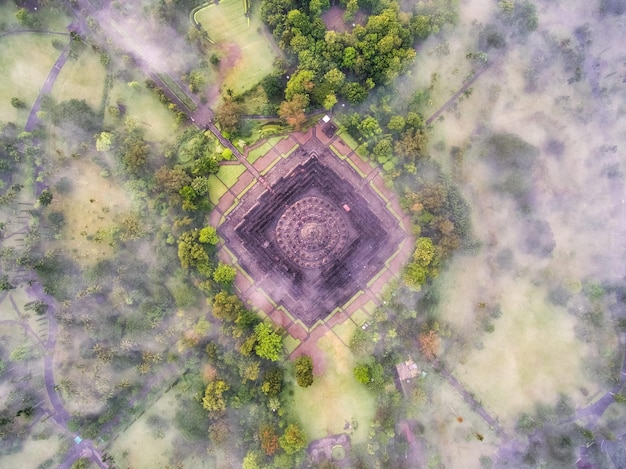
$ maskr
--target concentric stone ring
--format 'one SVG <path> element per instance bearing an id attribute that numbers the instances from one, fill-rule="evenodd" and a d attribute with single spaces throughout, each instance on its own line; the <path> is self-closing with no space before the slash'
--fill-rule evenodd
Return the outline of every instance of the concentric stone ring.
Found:
<path id="1" fill-rule="evenodd" d="M 300 199 L 287 208 L 278 221 L 276 229 L 276 239 L 280 248 L 291 261 L 304 268 L 312 269 L 321 267 L 339 258 L 346 244 L 348 237 L 348 231 L 346 223 L 340 211 L 335 208 L 333 204 L 319 197 L 305 197 Z"/>

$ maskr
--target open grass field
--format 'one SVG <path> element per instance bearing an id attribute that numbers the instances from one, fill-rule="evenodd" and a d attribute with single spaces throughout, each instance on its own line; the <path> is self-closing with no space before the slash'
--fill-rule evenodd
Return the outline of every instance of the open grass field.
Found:
<path id="1" fill-rule="evenodd" d="M 63 231 L 61 240 L 54 242 L 55 246 L 64 250 L 81 265 L 91 265 L 111 255 L 115 248 L 107 243 L 111 240 L 104 234 L 114 227 L 116 218 L 122 214 L 128 213 L 131 209 L 131 201 L 127 194 L 110 180 L 100 176 L 101 168 L 93 163 L 84 161 L 78 161 L 64 171 L 64 176 L 73 181 L 72 191 L 65 195 L 57 195 L 51 210 L 63 212 L 66 224 Z"/>
<path id="2" fill-rule="evenodd" d="M 85 100 L 95 112 L 99 112 L 103 97 L 106 74 L 106 69 L 100 62 L 100 56 L 87 49 L 83 49 L 76 60 L 69 59 L 59 74 L 52 91 L 52 96 L 59 102 L 71 99 Z"/>
<path id="3" fill-rule="evenodd" d="M 227 40 L 232 40 L 233 36 L 245 33 L 249 26 L 249 21 L 245 14 L 245 6 L 243 0 L 224 0 L 216 4 L 212 3 L 195 13 L 195 20 L 200 23 L 207 32 L 211 40 L 215 43 Z"/>
<path id="4" fill-rule="evenodd" d="M 176 404 L 174 392 L 172 391 L 165 394 L 140 417 L 115 439 L 111 447 L 111 453 L 117 462 L 129 467 L 164 467 L 168 464 L 177 433 L 174 429 L 173 423 Z M 153 420 L 160 423 L 158 425 L 150 424 Z"/>
<path id="5" fill-rule="evenodd" d="M 427 440 L 436 442 L 441 463 L 440 467 L 466 469 L 472 468 L 477 469 L 481 467 L 479 461 L 480 455 L 490 455 L 497 450 L 498 438 L 495 433 L 483 419 L 466 403 L 458 392 L 434 372 L 427 370 L 428 374 L 425 378 L 416 380 L 416 386 L 424 390 L 428 396 L 428 401 L 418 406 L 415 410 L 415 415 L 418 420 L 432 423 L 425 426 L 425 435 Z M 477 435 L 483 436 L 483 440 L 478 439 Z M 433 465 L 428 467 L 437 467 Z"/>
<path id="6" fill-rule="evenodd" d="M 108 106 L 117 106 L 118 99 L 126 108 L 126 112 L 125 117 L 130 117 L 136 119 L 139 124 L 145 129 L 146 135 L 146 140 L 151 141 L 173 143 L 177 134 L 176 129 L 176 122 L 173 113 L 166 108 L 158 99 L 155 94 L 143 87 L 138 90 L 132 89 L 125 83 L 115 80 L 112 88 L 109 93 L 108 102 Z M 114 124 L 114 118 L 107 112 L 105 112 L 105 125 Z"/>
<path id="7" fill-rule="evenodd" d="M 532 412 L 536 401 L 554 405 L 560 393 L 570 396 L 575 404 L 581 405 L 585 399 L 580 390 L 585 389 L 593 396 L 597 385 L 590 381 L 583 367 L 584 359 L 587 353 L 587 347 L 575 337 L 574 326 L 576 320 L 562 310 L 547 305 L 543 302 L 542 293 L 538 287 L 519 279 L 516 285 L 510 285 L 501 303 L 502 317 L 494 321 L 495 332 L 481 336 L 483 350 L 472 348 L 463 363 L 457 364 L 453 372 L 483 404 L 487 410 L 498 416 L 503 424 L 513 426 L 521 412 Z M 460 309 L 453 306 L 466 289 L 461 283 L 454 286 L 450 283 L 445 291 L 454 292 L 446 302 L 450 307 L 443 308 L 452 316 L 444 318 L 454 324 L 453 315 L 462 315 Z"/>
<path id="8" fill-rule="evenodd" d="M 17 123 L 19 127 L 25 124 L 32 106 L 53 65 L 61 52 L 54 48 L 51 42 L 52 38 L 66 42 L 70 39 L 60 36 L 53 36 L 37 33 L 25 33 L 10 36 L 0 37 L 0 84 L 0 121 Z M 21 109 L 14 108 L 10 102 L 12 97 L 17 97 L 25 103 L 25 107 Z"/>
<path id="9" fill-rule="evenodd" d="M 370 423 L 373 419 L 376 407 L 373 395 L 361 384 L 357 382 L 353 375 L 353 368 L 356 362 L 352 353 L 334 334 L 326 334 L 317 344 L 323 354 L 321 358 L 324 362 L 324 373 L 320 376 L 315 376 L 314 384 L 307 388 L 301 388 L 294 384 L 295 393 L 293 411 L 303 426 L 309 440 L 319 439 L 330 434 L 349 433 L 353 431 L 351 438 L 353 443 L 363 443 L 367 441 Z M 356 422 L 357 430 L 343 430 L 347 422 Z"/>
<path id="10" fill-rule="evenodd" d="M 225 57 L 221 57 L 221 71 L 223 75 L 223 87 L 229 88 L 238 93 L 248 90 L 271 72 L 276 53 L 260 19 L 254 16 L 250 17 L 245 16 L 243 0 L 225 0 L 217 4 L 211 4 L 195 13 L 195 20 L 201 24 L 218 50 L 224 51 Z"/>

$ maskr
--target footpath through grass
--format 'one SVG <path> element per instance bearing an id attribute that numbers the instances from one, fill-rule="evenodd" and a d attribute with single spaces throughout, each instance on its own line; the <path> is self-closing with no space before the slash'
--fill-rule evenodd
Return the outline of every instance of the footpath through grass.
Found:
<path id="1" fill-rule="evenodd" d="M 36 33 L 23 33 L 0 38 L 0 86 L 0 121 L 7 122 L 15 122 L 19 127 L 25 124 L 32 106 L 51 69 L 61 52 L 52 46 L 52 38 L 64 43 L 68 42 L 69 38 Z M 17 109 L 10 104 L 13 97 L 20 99 L 24 104 L 23 108 Z"/>
<path id="2" fill-rule="evenodd" d="M 59 74 L 52 90 L 52 94 L 58 103 L 71 99 L 85 100 L 90 107 L 96 112 L 98 112 L 102 103 L 105 84 L 106 73 L 106 69 L 100 61 L 100 56 L 89 49 L 85 48 L 80 51 L 77 59 L 68 59 L 65 65 Z"/>

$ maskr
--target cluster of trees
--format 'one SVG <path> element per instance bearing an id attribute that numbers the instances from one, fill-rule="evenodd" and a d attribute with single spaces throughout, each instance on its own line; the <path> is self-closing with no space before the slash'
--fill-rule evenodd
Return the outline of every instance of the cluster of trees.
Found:
<path id="1" fill-rule="evenodd" d="M 472 244 L 471 237 L 471 227 L 468 207 L 455 186 L 445 179 L 441 177 L 433 181 L 424 180 L 420 177 L 416 177 L 412 187 L 406 186 L 404 195 L 401 199 L 401 205 L 412 217 L 413 234 L 417 236 L 412 260 L 405 269 L 404 278 L 405 284 L 418 291 L 429 279 L 438 276 L 442 261 L 448 258 L 460 247 L 470 248 Z"/>
<path id="2" fill-rule="evenodd" d="M 380 104 L 371 106 L 369 112 L 364 114 L 355 112 L 342 117 L 341 121 L 361 145 L 357 150 L 361 154 L 369 155 L 378 162 L 391 180 L 397 178 L 403 171 L 409 174 L 415 174 L 415 164 L 422 158 L 426 158 L 427 130 L 423 117 L 409 108 L 404 114 L 393 113 L 387 96 L 381 99 Z"/>
<path id="3" fill-rule="evenodd" d="M 430 382 L 413 382 L 413 389 L 404 396 L 396 387 L 397 374 L 395 366 L 411 357 L 421 369 L 430 369 L 431 360 L 438 356 L 443 339 L 450 336 L 449 328 L 428 317 L 436 301 L 401 285 L 396 285 L 385 298 L 385 306 L 377 309 L 368 322 L 366 328 L 356 328 L 350 342 L 350 347 L 357 359 L 357 363 L 353 370 L 354 379 L 366 386 L 376 397 L 376 411 L 372 426 L 376 431 L 370 433 L 366 449 L 367 454 L 372 456 L 384 467 L 408 467 L 405 457 L 405 452 L 409 444 L 405 432 L 398 430 L 398 423 L 404 420 L 404 424 L 412 426 L 414 422 L 405 419 L 412 417 L 424 418 L 424 411 L 430 404 Z M 359 463 L 359 454 L 353 449 L 352 457 Z M 417 424 L 414 432 L 416 435 L 422 432 Z"/>
<path id="4" fill-rule="evenodd" d="M 208 437 L 212 444 L 212 452 L 240 450 L 245 456 L 242 463 L 245 468 L 295 468 L 304 461 L 307 439 L 301 427 L 286 414 L 283 404 L 288 397 L 287 385 L 284 380 L 285 371 L 278 361 L 283 358 L 282 333 L 272 323 L 262 321 L 257 314 L 245 308 L 237 296 L 221 290 L 210 301 L 212 315 L 219 324 L 219 336 L 213 339 L 201 338 L 194 350 L 204 349 L 204 382 L 199 401 L 192 400 L 184 404 L 197 409 L 200 405 L 207 413 Z M 189 431 L 194 429 L 194 423 L 181 417 L 178 423 Z M 312 362 L 307 364 L 305 359 L 301 365 L 312 370 Z M 202 439 L 202 434 L 196 432 L 195 438 Z M 239 435 L 236 439 L 231 438 L 233 434 Z M 195 426 L 201 430 L 204 425 Z"/>
<path id="5" fill-rule="evenodd" d="M 330 7 L 328 0 L 263 0 L 260 7 L 262 17 L 287 56 L 286 70 L 292 70 L 284 91 L 285 100 L 280 108 L 280 116 L 297 129 L 302 123 L 302 110 L 309 105 L 330 110 L 341 99 L 353 104 L 365 102 L 374 86 L 390 84 L 397 76 L 405 71 L 415 56 L 415 42 L 423 39 L 443 25 L 455 20 L 455 8 L 419 6 L 414 12 L 403 11 L 397 2 L 388 0 L 347 1 L 344 20 L 351 23 L 356 12 L 362 10 L 366 19 L 363 24 L 357 24 L 343 32 L 328 30 L 321 18 L 321 13 Z M 263 84 L 268 95 L 273 95 L 276 80 L 265 80 Z"/>

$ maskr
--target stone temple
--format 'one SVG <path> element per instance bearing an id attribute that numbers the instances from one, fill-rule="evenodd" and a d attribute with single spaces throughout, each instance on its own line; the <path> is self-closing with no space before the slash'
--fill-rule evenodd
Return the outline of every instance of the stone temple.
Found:
<path id="1" fill-rule="evenodd" d="M 240 265 L 259 288 L 294 318 L 310 328 L 355 296 L 384 267 L 386 262 L 406 237 L 400 221 L 386 209 L 387 202 L 350 166 L 313 135 L 286 158 L 281 158 L 265 177 L 244 194 L 219 228 L 220 234 Z"/>

